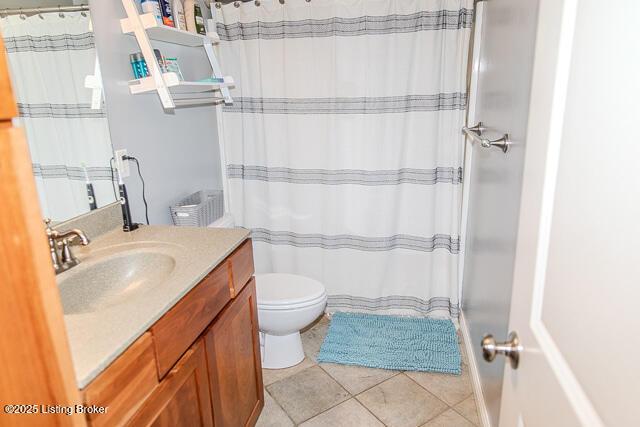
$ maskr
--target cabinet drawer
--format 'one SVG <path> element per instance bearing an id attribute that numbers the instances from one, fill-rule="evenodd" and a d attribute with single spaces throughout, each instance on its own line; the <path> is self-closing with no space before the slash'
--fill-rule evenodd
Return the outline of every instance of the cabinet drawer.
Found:
<path id="1" fill-rule="evenodd" d="M 231 297 L 234 298 L 241 292 L 243 288 L 254 274 L 254 266 L 252 244 L 251 239 L 248 239 L 229 256 L 229 267 L 231 270 L 231 279 L 230 287 Z"/>
<path id="2" fill-rule="evenodd" d="M 223 262 L 197 285 L 159 320 L 150 328 L 153 336 L 159 379 L 164 376 L 192 344 L 231 299 L 229 291 L 230 285 L 230 270 L 227 262 Z"/>
<path id="3" fill-rule="evenodd" d="M 103 372 L 83 390 L 84 401 L 86 405 L 94 405 L 108 407 L 106 414 L 88 414 L 88 421 L 91 426 L 116 426 L 123 425 L 135 412 L 152 392 L 158 383 L 152 338 L 148 331 L 135 342 Z"/>

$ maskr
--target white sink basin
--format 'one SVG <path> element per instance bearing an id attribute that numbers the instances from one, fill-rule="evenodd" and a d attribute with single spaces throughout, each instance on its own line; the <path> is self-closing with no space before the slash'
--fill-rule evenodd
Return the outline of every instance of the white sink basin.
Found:
<path id="1" fill-rule="evenodd" d="M 175 258 L 165 250 L 159 250 L 152 246 L 125 250 L 111 250 L 88 257 L 77 266 L 59 276 L 58 282 L 64 313 L 68 315 L 88 313 L 99 311 L 124 303 L 151 291 L 159 286 L 168 279 L 175 268 L 176 262 Z"/>

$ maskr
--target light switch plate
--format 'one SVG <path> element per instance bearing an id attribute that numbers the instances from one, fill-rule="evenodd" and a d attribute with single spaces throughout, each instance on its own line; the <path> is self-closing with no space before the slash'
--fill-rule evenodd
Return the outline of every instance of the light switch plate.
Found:
<path id="1" fill-rule="evenodd" d="M 115 165 L 119 172 L 122 178 L 129 177 L 130 173 L 128 161 L 124 160 L 123 157 L 127 155 L 127 149 L 122 149 L 120 150 L 115 150 L 114 153 L 115 161 Z"/>

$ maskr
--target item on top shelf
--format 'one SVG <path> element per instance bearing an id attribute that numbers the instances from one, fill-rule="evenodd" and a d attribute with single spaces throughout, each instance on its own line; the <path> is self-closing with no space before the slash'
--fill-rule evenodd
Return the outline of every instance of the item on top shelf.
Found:
<path id="1" fill-rule="evenodd" d="M 152 13 L 156 20 L 159 24 L 163 24 L 163 20 L 162 13 L 160 6 L 159 0 L 141 0 L 141 8 L 144 13 Z"/>
<path id="2" fill-rule="evenodd" d="M 182 0 L 172 0 L 172 8 L 175 27 L 181 30 L 187 30 L 184 10 Z"/>
<path id="3" fill-rule="evenodd" d="M 196 0 L 185 0 L 184 3 L 185 18 L 186 22 L 187 30 L 191 32 L 206 35 L 206 30 L 202 13 L 199 4 L 197 4 Z"/>
<path id="4" fill-rule="evenodd" d="M 181 72 L 181 70 L 178 63 L 177 58 L 166 58 L 164 59 L 166 66 L 166 68 L 167 72 L 171 72 L 175 73 L 178 77 L 180 81 L 184 81 L 184 78 Z"/>
<path id="5" fill-rule="evenodd" d="M 170 0 L 159 0 L 161 10 L 162 14 L 163 24 L 171 27 L 175 27 L 174 19 L 171 6 Z"/>

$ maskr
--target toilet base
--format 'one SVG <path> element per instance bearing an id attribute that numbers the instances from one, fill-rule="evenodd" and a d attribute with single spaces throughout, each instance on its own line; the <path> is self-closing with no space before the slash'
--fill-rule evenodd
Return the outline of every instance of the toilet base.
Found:
<path id="1" fill-rule="evenodd" d="M 284 369 L 296 365 L 301 362 L 305 358 L 300 333 L 296 332 L 288 335 L 272 335 L 260 332 L 262 363 L 262 367 L 266 369 Z"/>

